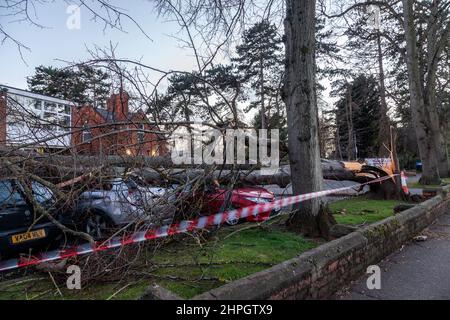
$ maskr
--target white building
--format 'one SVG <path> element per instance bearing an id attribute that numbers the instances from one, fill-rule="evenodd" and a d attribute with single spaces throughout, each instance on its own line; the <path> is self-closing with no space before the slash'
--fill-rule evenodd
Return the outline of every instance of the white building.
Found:
<path id="1" fill-rule="evenodd" d="M 17 146 L 22 148 L 43 149 L 51 150 L 71 147 L 71 115 L 72 107 L 76 105 L 73 102 L 43 95 L 3 85 L 0 85 L 0 110 L 0 123 L 0 145 L 13 146 Z"/>

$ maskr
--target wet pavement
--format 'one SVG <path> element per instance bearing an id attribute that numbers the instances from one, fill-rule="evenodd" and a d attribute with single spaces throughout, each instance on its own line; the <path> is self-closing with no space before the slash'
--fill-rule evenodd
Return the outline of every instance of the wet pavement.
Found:
<path id="1" fill-rule="evenodd" d="M 428 237 L 426 241 L 418 242 L 412 241 L 404 245 L 402 249 L 392 254 L 379 264 L 381 271 L 381 289 L 368 289 L 366 283 L 369 274 L 363 276 L 341 292 L 336 295 L 336 299 L 355 300 L 374 300 L 413 299 L 433 300 L 438 299 L 450 299 L 450 210 L 435 221 L 431 226 L 422 233 Z"/>

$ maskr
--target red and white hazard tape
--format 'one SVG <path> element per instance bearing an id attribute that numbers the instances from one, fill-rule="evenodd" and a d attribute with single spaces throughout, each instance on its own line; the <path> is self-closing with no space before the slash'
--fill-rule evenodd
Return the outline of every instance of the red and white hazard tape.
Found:
<path id="1" fill-rule="evenodd" d="M 100 241 L 93 244 L 88 243 L 70 248 L 66 249 L 61 249 L 39 254 L 33 257 L 14 259 L 8 260 L 0 263 L 0 272 L 47 262 L 69 258 L 90 253 L 102 251 L 142 242 L 149 240 L 161 238 L 177 234 L 189 232 L 196 229 L 203 229 L 222 224 L 226 221 L 251 217 L 256 217 L 262 213 L 269 212 L 273 210 L 279 210 L 284 207 L 332 194 L 357 187 L 379 182 L 392 178 L 395 175 L 390 175 L 373 180 L 369 182 L 330 190 L 315 192 L 279 199 L 269 203 L 259 204 L 202 217 L 192 220 L 164 226 L 158 228 L 145 231 L 141 231 L 124 237 L 114 237 L 106 241 Z"/>

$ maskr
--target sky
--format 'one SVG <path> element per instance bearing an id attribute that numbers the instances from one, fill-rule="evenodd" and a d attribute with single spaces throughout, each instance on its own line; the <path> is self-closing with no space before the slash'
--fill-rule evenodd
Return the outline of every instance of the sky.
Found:
<path id="1" fill-rule="evenodd" d="M 3 12 L 0 16 L 0 24 L 10 35 L 31 49 L 23 51 L 23 61 L 15 44 L 9 40 L 0 45 L 0 83 L 24 89 L 27 87 L 26 78 L 34 73 L 34 68 L 40 65 L 62 66 L 66 63 L 59 61 L 81 61 L 90 58 L 87 48 L 92 49 L 96 46 L 104 48 L 117 45 L 117 57 L 132 59 L 141 59 L 145 63 L 163 69 L 190 71 L 195 67 L 193 56 L 190 50 L 180 48 L 180 43 L 171 36 L 176 34 L 180 27 L 174 22 L 169 22 L 159 17 L 149 1 L 140 0 L 126 1 L 116 1 L 121 6 L 126 5 L 126 10 L 141 26 L 152 40 L 146 37 L 132 21 L 123 18 L 123 28 L 125 32 L 105 26 L 102 21 L 92 21 L 92 15 L 84 6 L 80 10 L 80 28 L 68 28 L 66 23 L 71 21 L 74 16 L 67 12 L 69 5 L 63 1 L 58 0 L 41 5 L 38 4 L 32 18 L 45 28 L 38 27 L 24 21 L 12 21 L 18 18 L 5 17 Z"/>
<path id="2" fill-rule="evenodd" d="M 133 22 L 123 16 L 122 27 L 125 32 L 108 27 L 101 21 L 93 21 L 93 16 L 86 7 L 80 7 L 79 28 L 70 28 L 66 25 L 71 22 L 74 16 L 68 9 L 70 1 L 57 0 L 53 1 L 35 2 L 35 10 L 31 12 L 31 18 L 42 27 L 37 26 L 25 21 L 17 21 L 18 17 L 5 16 L 5 9 L 0 9 L 0 27 L 17 40 L 27 46 L 30 50 L 22 50 L 23 58 L 21 56 L 16 45 L 11 41 L 7 40 L 0 44 L 0 84 L 8 85 L 22 89 L 27 89 L 27 77 L 33 75 L 35 67 L 42 65 L 65 66 L 68 62 L 79 62 L 91 58 L 88 49 L 116 46 L 116 58 L 125 58 L 133 60 L 139 60 L 145 64 L 164 70 L 190 71 L 195 70 L 196 66 L 192 50 L 181 47 L 181 43 L 173 37 L 186 38 L 184 34 L 179 33 L 180 28 L 177 23 L 158 16 L 152 0 L 139 0 L 127 1 L 111 0 L 139 24 L 151 40 L 146 37 Z M 159 75 L 153 74 L 150 78 L 154 81 L 158 80 Z M 253 112 L 245 116 L 250 119 L 254 116 Z M 326 93 L 325 101 L 332 101 Z M 325 81 L 324 85 L 329 88 L 329 83 Z"/>

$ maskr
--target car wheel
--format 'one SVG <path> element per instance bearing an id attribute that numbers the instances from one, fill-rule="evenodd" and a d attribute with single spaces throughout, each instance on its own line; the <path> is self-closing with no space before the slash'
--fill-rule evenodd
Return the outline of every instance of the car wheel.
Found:
<path id="1" fill-rule="evenodd" d="M 231 219 L 227 219 L 226 221 L 227 225 L 232 226 L 233 226 L 237 225 L 240 221 L 241 220 L 237 218 L 233 218 Z"/>
<path id="2" fill-rule="evenodd" d="M 234 226 L 240 223 L 241 219 L 237 218 L 229 218 L 225 220 L 225 223 L 230 226 Z M 237 209 L 235 207 L 231 207 L 230 209 L 229 207 L 229 210 L 233 210 Z"/>
<path id="3" fill-rule="evenodd" d="M 83 231 L 91 236 L 95 240 L 105 239 L 112 234 L 112 224 L 109 218 L 102 214 L 98 213 L 92 213 L 90 212 L 85 215 L 83 226 Z"/>

